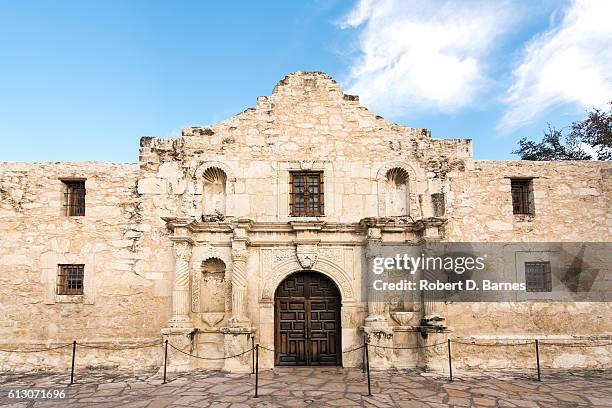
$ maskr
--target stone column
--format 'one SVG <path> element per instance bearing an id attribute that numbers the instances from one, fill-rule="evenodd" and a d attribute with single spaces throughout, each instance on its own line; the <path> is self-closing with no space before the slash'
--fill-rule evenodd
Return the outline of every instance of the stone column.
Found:
<path id="1" fill-rule="evenodd" d="M 172 315 L 168 323 L 168 327 L 161 330 L 163 340 L 166 340 L 176 348 L 186 353 L 194 354 L 194 335 L 196 330 L 192 321 L 189 315 L 190 305 L 190 271 L 189 262 L 191 257 L 192 247 L 192 241 L 181 228 L 176 227 L 174 231 L 176 236 L 170 238 L 172 239 L 175 259 L 175 266 L 172 295 Z M 168 371 L 187 371 L 191 370 L 191 364 L 190 357 L 178 352 L 169 346 L 168 355 L 168 363 L 167 367 Z"/>
<path id="2" fill-rule="evenodd" d="M 185 239 L 178 241 L 174 241 L 175 267 L 175 272 L 173 284 L 172 301 L 172 316 L 168 323 L 170 328 L 188 328 L 193 327 L 189 314 L 190 295 L 189 288 L 190 279 L 189 268 L 189 262 L 191 255 L 191 243 Z"/>
<path id="3" fill-rule="evenodd" d="M 232 284 L 232 295 L 231 299 L 232 309 L 232 316 L 230 319 L 230 327 L 242 327 L 249 326 L 250 322 L 246 314 L 247 306 L 247 242 L 247 238 L 239 233 L 235 233 L 235 237 L 232 243 L 232 276 L 231 280 Z"/>
<path id="4" fill-rule="evenodd" d="M 368 312 L 365 321 L 365 325 L 362 329 L 370 345 L 369 359 L 370 367 L 376 369 L 384 369 L 392 366 L 393 350 L 389 348 L 393 346 L 393 329 L 389 326 L 389 322 L 386 316 L 386 303 L 383 294 L 373 289 L 373 282 L 378 279 L 386 280 L 386 273 L 378 275 L 373 273 L 374 259 L 383 256 L 382 249 L 382 231 L 380 226 L 372 226 L 368 228 L 365 252 L 367 265 L 366 275 Z"/>
<path id="5" fill-rule="evenodd" d="M 231 296 L 232 312 L 228 327 L 220 328 L 224 336 L 224 353 L 225 357 L 223 370 L 231 372 L 251 372 L 251 353 L 235 356 L 251 348 L 251 336 L 255 335 L 247 314 L 248 295 L 247 282 L 247 265 L 248 253 L 247 249 L 248 241 L 247 233 L 248 221 L 239 221 L 238 225 L 234 227 L 234 236 L 232 242 L 232 274 L 231 278 L 232 286 Z"/>
<path id="6" fill-rule="evenodd" d="M 378 279 L 385 279 L 385 273 L 378 275 L 373 273 L 374 263 L 375 258 L 382 256 L 382 236 L 380 228 L 369 228 L 365 251 L 366 256 L 367 268 L 366 272 L 367 296 L 368 313 L 366 319 L 366 326 L 374 327 L 387 326 L 387 319 L 385 315 L 385 306 L 382 294 L 378 291 L 374 290 L 373 285 L 374 281 Z"/>

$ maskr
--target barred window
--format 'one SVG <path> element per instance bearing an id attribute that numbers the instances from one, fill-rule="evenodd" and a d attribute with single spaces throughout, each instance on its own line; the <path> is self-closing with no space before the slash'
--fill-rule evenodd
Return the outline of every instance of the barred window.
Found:
<path id="1" fill-rule="evenodd" d="M 533 184 L 532 179 L 511 179 L 511 188 L 513 211 L 514 214 L 534 214 L 533 207 Z"/>
<path id="2" fill-rule="evenodd" d="M 320 216 L 324 214 L 324 199 L 323 176 L 323 172 L 290 172 L 290 216 Z"/>
<path id="3" fill-rule="evenodd" d="M 552 292 L 552 286 L 550 262 L 526 262 L 525 267 L 526 291 L 531 292 Z"/>
<path id="4" fill-rule="evenodd" d="M 84 264 L 63 264 L 59 266 L 59 270 L 57 294 L 62 295 L 83 295 Z"/>
<path id="5" fill-rule="evenodd" d="M 85 216 L 85 196 L 86 192 L 85 187 L 85 180 L 63 180 L 65 188 L 64 191 L 64 201 L 65 215 L 70 216 Z"/>

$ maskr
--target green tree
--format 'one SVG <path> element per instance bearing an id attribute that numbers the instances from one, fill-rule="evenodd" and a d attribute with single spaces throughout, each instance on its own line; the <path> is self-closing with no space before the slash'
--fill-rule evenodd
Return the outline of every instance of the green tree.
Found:
<path id="1" fill-rule="evenodd" d="M 542 141 L 536 142 L 523 138 L 518 142 L 519 148 L 511 153 L 519 155 L 522 160 L 544 161 L 559 160 L 612 160 L 612 102 L 610 102 L 610 110 L 606 112 L 599 109 L 593 109 L 584 120 L 571 123 L 568 135 L 548 124 L 548 128 L 544 133 Z M 595 155 L 589 153 L 584 149 L 588 147 Z"/>

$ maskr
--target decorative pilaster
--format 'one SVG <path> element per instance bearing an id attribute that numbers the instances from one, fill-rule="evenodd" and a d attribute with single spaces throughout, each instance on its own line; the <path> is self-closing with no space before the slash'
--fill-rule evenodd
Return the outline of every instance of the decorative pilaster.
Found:
<path id="1" fill-rule="evenodd" d="M 366 256 L 367 268 L 366 272 L 367 276 L 367 298 L 368 314 L 365 320 L 366 326 L 373 327 L 387 326 L 387 319 L 385 316 L 385 306 L 382 294 L 378 291 L 374 290 L 373 284 L 376 279 L 381 279 L 381 276 L 373 273 L 374 267 L 374 260 L 382 255 L 382 235 L 381 228 L 377 227 L 368 228 L 365 252 Z"/>
<path id="2" fill-rule="evenodd" d="M 173 234 L 170 238 L 173 246 L 175 265 L 172 293 L 172 314 L 167 327 L 161 330 L 163 340 L 167 340 L 174 347 L 186 353 L 194 353 L 195 336 L 196 330 L 189 314 L 191 300 L 190 291 L 190 268 L 189 263 L 191 258 L 193 242 L 191 236 L 193 218 L 164 217 L 164 221 Z M 168 354 L 167 371 L 188 371 L 192 369 L 190 357 L 170 348 Z"/>
<path id="3" fill-rule="evenodd" d="M 170 328 L 188 328 L 193 326 L 188 314 L 189 312 L 190 299 L 189 282 L 190 277 L 189 268 L 189 262 L 191 255 L 192 246 L 189 240 L 174 240 L 173 246 L 175 258 L 175 271 L 173 284 L 172 301 L 172 316 L 168 323 Z"/>
<path id="4" fill-rule="evenodd" d="M 232 306 L 232 316 L 229 321 L 230 327 L 246 327 L 250 326 L 250 321 L 247 316 L 247 258 L 248 254 L 247 249 L 248 240 L 246 228 L 240 224 L 234 228 L 234 236 L 232 242 L 232 296 L 231 300 Z"/>
<path id="5" fill-rule="evenodd" d="M 392 350 L 393 344 L 394 330 L 390 327 L 386 312 L 387 305 L 383 294 L 379 291 L 375 290 L 373 284 L 375 280 L 379 279 L 386 281 L 386 273 L 378 275 L 374 273 L 374 260 L 384 255 L 382 249 L 382 228 L 389 219 L 383 218 L 377 219 L 367 219 L 363 221 L 367 227 L 367 234 L 365 251 L 367 266 L 366 275 L 367 273 L 367 298 L 368 314 L 365 320 L 365 325 L 362 329 L 370 345 L 370 366 L 374 369 L 383 369 L 391 367 L 394 355 Z"/>

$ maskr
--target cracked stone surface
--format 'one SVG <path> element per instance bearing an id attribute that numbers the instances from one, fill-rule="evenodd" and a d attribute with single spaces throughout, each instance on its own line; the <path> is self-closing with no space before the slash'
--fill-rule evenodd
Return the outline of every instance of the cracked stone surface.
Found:
<path id="1" fill-rule="evenodd" d="M 0 406 L 20 408 L 39 407 L 117 407 L 138 408 L 195 407 L 239 408 L 244 407 L 389 407 L 411 408 L 464 407 L 612 407 L 612 375 L 607 371 L 544 372 L 542 382 L 537 382 L 532 373 L 505 372 L 494 376 L 488 372 L 486 376 L 473 372 L 458 372 L 453 382 L 438 374 L 420 372 L 412 370 L 392 370 L 371 372 L 372 397 L 367 397 L 367 377 L 360 370 L 335 367 L 327 368 L 278 368 L 259 372 L 259 398 L 254 398 L 255 375 L 233 374 L 216 371 L 170 374 L 166 384 L 161 384 L 161 376 L 156 372 L 125 372 L 92 371 L 76 373 L 76 384 L 68 387 L 69 399 L 52 401 L 14 400 L 7 399 L 7 390 L 16 389 L 50 387 L 55 388 L 66 387 L 70 375 L 43 373 L 0 375 Z"/>

